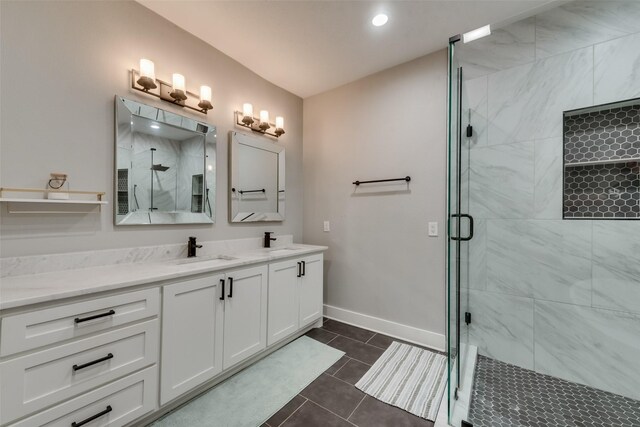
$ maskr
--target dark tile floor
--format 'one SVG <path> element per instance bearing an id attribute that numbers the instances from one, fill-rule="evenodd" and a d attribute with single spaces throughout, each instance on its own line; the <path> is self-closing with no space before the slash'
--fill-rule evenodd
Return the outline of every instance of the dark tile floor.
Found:
<path id="1" fill-rule="evenodd" d="M 293 399 L 265 423 L 262 427 L 341 427 L 345 426 L 370 427 L 434 427 L 432 422 L 415 416 L 405 411 L 377 400 L 361 392 L 354 385 L 394 340 L 393 338 L 332 320 L 325 319 L 323 326 L 307 332 L 308 336 L 347 353 L 343 357 Z"/>

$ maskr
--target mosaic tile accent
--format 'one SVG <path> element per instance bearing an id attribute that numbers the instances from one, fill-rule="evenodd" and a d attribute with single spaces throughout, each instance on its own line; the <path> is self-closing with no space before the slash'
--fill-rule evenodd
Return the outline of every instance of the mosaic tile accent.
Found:
<path id="1" fill-rule="evenodd" d="M 564 193 L 565 218 L 640 218 L 640 162 L 629 162 L 627 163 L 605 164 L 567 168 L 565 172 Z"/>
<path id="2" fill-rule="evenodd" d="M 640 101 L 627 101 L 615 105 L 603 106 L 601 110 L 593 111 L 599 107 L 593 107 L 580 112 L 564 113 L 564 218 L 622 218 L 631 219 L 640 218 L 640 202 L 639 198 L 640 184 L 639 162 L 640 156 Z"/>
<path id="3" fill-rule="evenodd" d="M 575 115 L 565 116 L 564 130 L 565 136 L 565 162 L 570 164 L 583 162 L 628 159 L 637 159 L 640 154 L 640 104 L 597 111 Z"/>
<path id="4" fill-rule="evenodd" d="M 625 427 L 640 426 L 640 401 L 635 400 L 535 372 L 482 356 L 478 356 L 473 393 L 469 417 L 474 427 L 514 427 L 527 426 L 531 427 L 570 426 L 608 426 Z"/>

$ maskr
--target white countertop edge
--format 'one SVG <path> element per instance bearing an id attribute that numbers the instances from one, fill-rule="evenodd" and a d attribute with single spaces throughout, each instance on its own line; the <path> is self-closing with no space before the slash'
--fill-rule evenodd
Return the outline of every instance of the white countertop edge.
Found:
<path id="1" fill-rule="evenodd" d="M 206 261 L 180 265 L 168 264 L 166 259 L 139 263 L 109 265 L 82 269 L 68 270 L 2 278 L 0 285 L 0 311 L 98 293 L 180 278 L 186 278 L 193 275 L 233 269 L 249 265 L 266 263 L 278 260 L 306 255 L 325 251 L 329 247 L 303 244 L 292 244 L 296 249 L 289 252 L 274 255 L 264 249 L 259 248 L 247 251 L 223 254 L 239 258 L 222 264 L 208 265 Z M 283 248 L 275 247 L 270 250 L 275 251 Z"/>

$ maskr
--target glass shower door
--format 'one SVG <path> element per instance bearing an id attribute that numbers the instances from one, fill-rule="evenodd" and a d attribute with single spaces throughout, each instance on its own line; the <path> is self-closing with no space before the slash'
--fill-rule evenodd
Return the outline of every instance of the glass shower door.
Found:
<path id="1" fill-rule="evenodd" d="M 465 314 L 469 312 L 469 241 L 473 236 L 473 218 L 469 215 L 470 145 L 466 137 L 468 129 L 463 130 L 464 112 L 468 110 L 468 104 L 465 100 L 462 75 L 463 71 L 455 56 L 455 42 L 451 42 L 449 49 L 449 97 L 448 132 L 449 158 L 448 173 L 449 177 L 448 194 L 448 340 L 449 366 L 449 422 L 451 423 L 458 417 L 454 416 L 458 391 L 467 386 L 473 385 L 463 383 L 468 337 L 468 319 Z"/>

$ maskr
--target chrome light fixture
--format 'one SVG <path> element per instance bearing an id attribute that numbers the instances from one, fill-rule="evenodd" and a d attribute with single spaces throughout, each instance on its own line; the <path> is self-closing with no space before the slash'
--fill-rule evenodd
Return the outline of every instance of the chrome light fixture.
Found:
<path id="1" fill-rule="evenodd" d="M 254 117 L 253 112 L 253 105 L 249 103 L 244 103 L 243 106 L 242 111 L 235 111 L 237 125 L 251 129 L 253 131 L 278 138 L 285 133 L 284 126 L 284 120 L 282 116 L 276 116 L 275 120 L 275 124 L 270 122 L 269 117 L 269 112 L 266 110 L 260 110 L 259 117 Z M 275 129 L 272 131 L 269 129 Z"/>
<path id="2" fill-rule="evenodd" d="M 131 88 L 156 97 L 168 102 L 205 114 L 213 108 L 211 87 L 207 86 L 200 86 L 200 95 L 187 91 L 184 74 L 174 73 L 172 77 L 172 84 L 160 80 L 155 77 L 155 70 L 154 63 L 147 59 L 140 59 L 140 71 L 133 69 L 131 71 Z M 192 100 L 199 100 L 196 105 L 190 105 Z"/>

